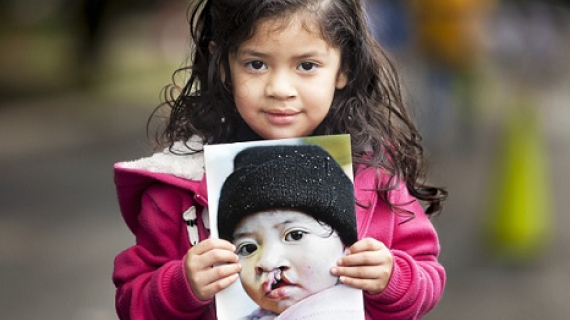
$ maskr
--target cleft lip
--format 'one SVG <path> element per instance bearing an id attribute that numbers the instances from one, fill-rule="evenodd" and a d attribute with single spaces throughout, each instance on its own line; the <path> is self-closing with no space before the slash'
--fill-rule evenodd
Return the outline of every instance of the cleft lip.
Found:
<path id="1" fill-rule="evenodd" d="M 267 278 L 263 283 L 263 292 L 266 296 L 267 295 L 272 291 L 284 285 L 289 285 L 291 284 L 287 278 L 286 277 L 284 272 L 280 269 L 277 269 L 269 273 Z"/>
<path id="2" fill-rule="evenodd" d="M 263 282 L 262 286 L 263 290 L 263 293 L 266 295 L 271 291 L 273 286 L 276 281 L 275 279 L 275 275 L 274 271 L 272 271 L 267 274 L 267 279 Z"/>

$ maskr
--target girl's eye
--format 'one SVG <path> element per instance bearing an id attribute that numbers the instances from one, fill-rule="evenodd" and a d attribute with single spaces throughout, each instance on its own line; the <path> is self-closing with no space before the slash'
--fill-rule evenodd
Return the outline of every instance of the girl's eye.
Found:
<path id="1" fill-rule="evenodd" d="M 298 67 L 299 70 L 306 71 L 310 71 L 316 68 L 317 65 L 315 63 L 309 62 L 302 62 Z"/>
<path id="2" fill-rule="evenodd" d="M 266 68 L 264 63 L 261 61 L 251 61 L 246 64 L 247 67 L 254 70 L 261 70 Z"/>
<path id="3" fill-rule="evenodd" d="M 297 230 L 296 231 L 292 231 L 286 234 L 285 239 L 287 241 L 299 241 L 303 238 L 306 233 L 307 232 Z"/>
<path id="4" fill-rule="evenodd" d="M 257 246 L 256 244 L 248 243 L 239 246 L 236 251 L 236 254 L 240 256 L 248 256 L 252 254 L 257 250 Z"/>

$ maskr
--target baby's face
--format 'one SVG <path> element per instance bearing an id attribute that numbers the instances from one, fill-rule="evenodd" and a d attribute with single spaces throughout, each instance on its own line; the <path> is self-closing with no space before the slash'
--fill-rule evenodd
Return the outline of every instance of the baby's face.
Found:
<path id="1" fill-rule="evenodd" d="M 242 285 L 249 296 L 262 308 L 279 314 L 290 306 L 307 297 L 324 289 L 334 286 L 338 279 L 330 274 L 330 268 L 335 265 L 338 259 L 344 255 L 344 247 L 338 235 L 328 226 L 318 222 L 311 217 L 301 212 L 286 210 L 273 210 L 256 213 L 240 221 L 235 231 L 235 243 L 242 268 L 240 275 Z"/>

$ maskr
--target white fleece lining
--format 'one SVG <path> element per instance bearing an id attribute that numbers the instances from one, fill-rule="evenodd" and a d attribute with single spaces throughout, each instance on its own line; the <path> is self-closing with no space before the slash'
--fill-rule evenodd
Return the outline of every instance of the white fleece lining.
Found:
<path id="1" fill-rule="evenodd" d="M 145 170 L 151 172 L 169 174 L 178 177 L 190 180 L 200 180 L 205 172 L 204 163 L 204 157 L 203 152 L 197 152 L 189 154 L 177 154 L 170 151 L 168 147 L 161 152 L 158 152 L 149 157 L 142 158 L 138 160 L 123 162 L 118 165 L 123 168 Z M 182 142 L 176 142 L 173 147 L 174 152 L 184 153 L 202 149 L 203 145 L 199 139 L 192 137 L 187 143 L 187 145 Z"/>

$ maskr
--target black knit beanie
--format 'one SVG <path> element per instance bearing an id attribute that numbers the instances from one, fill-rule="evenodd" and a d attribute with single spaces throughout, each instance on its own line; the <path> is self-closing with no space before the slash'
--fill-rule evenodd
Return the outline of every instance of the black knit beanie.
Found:
<path id="1" fill-rule="evenodd" d="M 273 209 L 293 209 L 304 213 L 332 227 L 339 235 L 343 243 L 348 247 L 357 241 L 354 188 L 352 182 L 328 152 L 316 145 L 285 145 L 283 146 L 261 146 L 248 148 L 237 154 L 234 160 L 234 172 L 228 176 L 221 189 L 218 212 L 218 227 L 220 238 L 233 241 L 233 234 L 236 226 L 244 217 L 257 212 Z"/>

